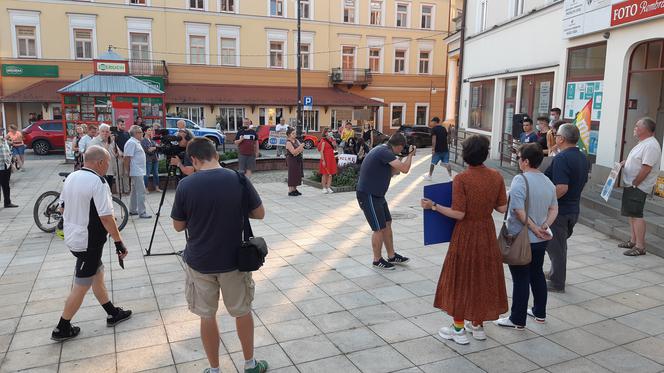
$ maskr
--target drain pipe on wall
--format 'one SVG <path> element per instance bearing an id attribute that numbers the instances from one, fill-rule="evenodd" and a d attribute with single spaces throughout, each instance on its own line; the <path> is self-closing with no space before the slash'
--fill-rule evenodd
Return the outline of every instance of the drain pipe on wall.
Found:
<path id="1" fill-rule="evenodd" d="M 467 0 L 463 0 L 463 14 L 461 28 L 460 33 L 460 46 L 459 51 L 458 72 L 457 83 L 456 102 L 457 104 L 455 116 L 455 146 L 458 146 L 458 132 L 460 124 L 461 98 L 461 94 L 463 83 L 463 73 L 465 45 L 466 20 L 468 11 L 467 10 Z"/>

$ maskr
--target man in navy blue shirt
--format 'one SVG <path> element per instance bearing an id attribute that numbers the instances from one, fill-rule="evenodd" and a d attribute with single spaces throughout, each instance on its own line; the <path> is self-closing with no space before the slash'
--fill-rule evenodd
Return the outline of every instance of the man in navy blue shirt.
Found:
<path id="1" fill-rule="evenodd" d="M 393 270 L 395 264 L 407 263 L 410 259 L 395 253 L 393 245 L 393 237 L 391 227 L 391 217 L 385 195 L 389 187 L 391 177 L 401 173 L 408 173 L 412 162 L 412 158 L 415 154 L 415 148 L 411 146 L 409 154 L 404 161 L 397 159 L 396 155 L 401 153 L 407 143 L 402 133 L 396 133 L 389 138 L 388 143 L 374 147 L 364 159 L 361 166 L 356 195 L 359 204 L 373 232 L 372 238 L 373 264 L 374 268 Z M 382 256 L 382 247 L 384 243 L 388 256 L 386 261 Z"/>
<path id="2" fill-rule="evenodd" d="M 210 366 L 205 372 L 219 373 L 219 332 L 216 318 L 220 291 L 228 313 L 236 319 L 237 333 L 241 343 L 245 364 L 244 373 L 264 373 L 268 367 L 266 361 L 254 359 L 254 325 L 251 309 L 254 296 L 254 285 L 251 272 L 239 272 L 238 267 L 238 256 L 242 241 L 243 223 L 243 196 L 248 200 L 248 217 L 254 219 L 261 219 L 266 215 L 261 199 L 249 180 L 245 180 L 246 186 L 242 185 L 240 177 L 236 172 L 220 167 L 215 146 L 209 139 L 199 137 L 193 139 L 187 146 L 187 153 L 191 159 L 196 172 L 180 181 L 176 190 L 171 216 L 175 230 L 179 232 L 187 230 L 187 242 L 183 254 L 186 278 L 185 295 L 190 311 L 201 318 L 201 338 Z M 223 189 L 224 193 L 208 193 L 212 188 Z"/>
<path id="3" fill-rule="evenodd" d="M 560 150 L 559 154 L 554 157 L 552 163 L 545 173 L 551 180 L 556 187 L 556 193 L 558 200 L 559 211 L 556 220 L 550 227 L 553 233 L 553 238 L 546 249 L 551 261 L 551 269 L 549 276 L 548 287 L 550 291 L 564 292 L 566 276 L 567 240 L 572 235 L 580 210 L 579 206 L 582 191 L 588 179 L 589 165 L 586 157 L 576 146 L 580 136 L 578 128 L 571 124 L 564 124 L 558 128 L 555 139 L 557 145 Z"/>
<path id="4" fill-rule="evenodd" d="M 520 138 L 520 143 L 523 144 L 530 143 L 534 143 L 538 141 L 538 136 L 533 126 L 533 122 L 531 118 L 525 118 L 523 121 L 523 128 L 524 132 L 521 133 Z"/>

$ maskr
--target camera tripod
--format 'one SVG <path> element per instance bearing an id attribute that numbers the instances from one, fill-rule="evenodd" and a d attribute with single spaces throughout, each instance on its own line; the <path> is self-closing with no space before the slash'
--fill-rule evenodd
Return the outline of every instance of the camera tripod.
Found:
<path id="1" fill-rule="evenodd" d="M 151 253 L 153 242 L 159 219 L 161 211 L 165 198 L 166 193 L 172 176 L 175 176 L 176 167 L 171 165 L 170 164 L 170 156 L 167 159 L 168 168 L 167 169 L 167 176 L 164 188 L 163 188 L 158 209 L 155 215 L 155 221 L 152 232 L 150 240 L 149 246 L 144 256 L 161 256 L 176 255 L 181 256 L 183 251 L 178 251 L 167 253 L 159 253 L 153 254 Z"/>

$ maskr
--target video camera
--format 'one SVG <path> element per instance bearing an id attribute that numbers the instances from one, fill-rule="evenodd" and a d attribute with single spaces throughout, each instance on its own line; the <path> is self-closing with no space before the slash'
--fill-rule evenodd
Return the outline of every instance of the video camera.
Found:
<path id="1" fill-rule="evenodd" d="M 168 158 L 175 156 L 182 158 L 185 157 L 181 154 L 187 150 L 178 144 L 183 140 L 181 136 L 169 134 L 168 129 L 160 129 L 155 132 L 154 140 L 159 140 L 160 144 L 158 147 L 158 151 L 163 154 Z"/>
<path id="2" fill-rule="evenodd" d="M 406 146 L 404 146 L 400 154 L 399 153 L 399 157 L 406 157 L 414 151 L 415 151 L 416 147 L 413 145 L 407 140 Z"/>

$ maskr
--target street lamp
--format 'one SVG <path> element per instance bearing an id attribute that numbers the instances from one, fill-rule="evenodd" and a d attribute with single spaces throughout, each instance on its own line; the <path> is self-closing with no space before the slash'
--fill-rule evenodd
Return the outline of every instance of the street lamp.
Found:
<path id="1" fill-rule="evenodd" d="M 428 105 L 429 111 L 429 115 L 431 115 L 432 109 L 431 110 L 432 94 L 437 94 L 437 91 L 435 87 L 433 87 L 433 82 L 431 79 L 430 83 L 429 96 L 429 101 Z M 426 118 L 429 120 L 430 120 L 430 118 Z"/>
<path id="2" fill-rule="evenodd" d="M 301 70 L 301 62 L 302 64 L 301 55 L 301 0 L 297 0 L 297 97 L 297 114 L 296 135 L 299 139 L 302 135 L 303 128 L 302 124 L 302 93 Z"/>

